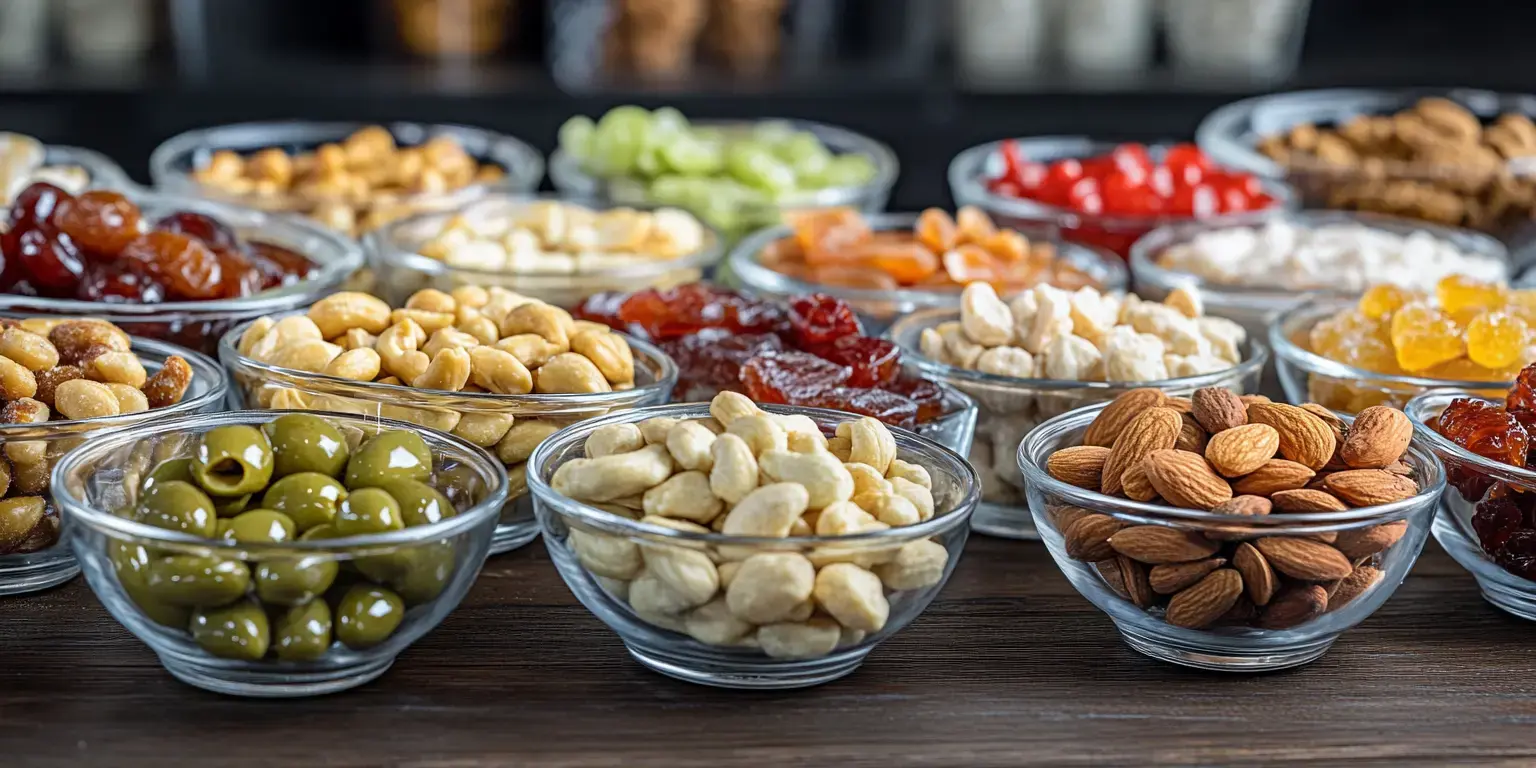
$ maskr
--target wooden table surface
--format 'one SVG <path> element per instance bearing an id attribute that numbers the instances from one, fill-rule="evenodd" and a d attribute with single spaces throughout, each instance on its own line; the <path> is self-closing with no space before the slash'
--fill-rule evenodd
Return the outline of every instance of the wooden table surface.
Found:
<path id="1" fill-rule="evenodd" d="M 378 680 L 352 692 L 306 700 L 240 700 L 189 688 L 162 671 L 154 654 L 107 616 L 81 579 L 43 594 L 0 601 L 0 766 L 376 766 L 711 766 L 945 766 L 1239 764 L 1373 765 L 1536 764 L 1536 628 L 1483 603 L 1473 580 L 1432 543 L 1397 595 L 1320 660 L 1296 671 L 1237 677 L 1182 669 L 1142 657 L 1124 647 L 1108 619 L 1073 590 L 1040 545 L 975 537 L 944 594 L 916 623 L 884 645 L 853 675 L 817 689 L 772 693 L 719 691 L 678 682 L 647 671 L 629 658 L 617 638 L 573 599 L 539 544 L 493 559 L 461 607 Z"/>

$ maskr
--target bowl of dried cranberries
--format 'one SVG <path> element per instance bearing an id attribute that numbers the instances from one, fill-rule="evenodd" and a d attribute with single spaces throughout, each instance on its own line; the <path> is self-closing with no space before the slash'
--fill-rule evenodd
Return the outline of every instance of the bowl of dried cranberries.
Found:
<path id="1" fill-rule="evenodd" d="M 96 189 L 73 195 L 48 183 L 36 183 L 23 191 L 5 214 L 0 242 L 0 316 L 87 315 L 106 319 L 134 335 L 166 340 L 205 352 L 212 351 L 224 331 L 241 321 L 306 306 L 337 287 L 363 263 L 361 247 L 346 238 L 308 221 L 189 197 Z"/>

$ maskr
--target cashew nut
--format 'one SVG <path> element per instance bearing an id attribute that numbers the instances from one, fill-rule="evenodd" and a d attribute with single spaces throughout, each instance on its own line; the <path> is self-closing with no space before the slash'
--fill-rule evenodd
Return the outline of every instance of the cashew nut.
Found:
<path id="1" fill-rule="evenodd" d="M 543 365 L 556 355 L 566 351 L 536 334 L 521 334 L 500 339 L 494 343 L 494 347 L 515 356 L 523 365 L 531 370 Z"/>
<path id="2" fill-rule="evenodd" d="M 497 445 L 513 426 L 514 418 L 512 414 L 492 412 L 464 412 L 457 425 L 453 429 L 451 433 L 478 446 L 487 448 Z"/>
<path id="3" fill-rule="evenodd" d="M 727 432 L 738 436 L 747 442 L 753 453 L 759 455 L 772 450 L 785 451 L 788 446 L 788 436 L 786 431 L 765 412 L 738 417 L 726 423 Z"/>
<path id="4" fill-rule="evenodd" d="M 418 350 L 419 343 L 424 334 L 420 326 L 410 319 L 388 327 L 381 333 L 375 345 L 375 349 L 380 356 L 383 370 L 404 381 L 413 381 L 426 371 L 431 361 L 426 354 Z"/>
<path id="5" fill-rule="evenodd" d="M 611 387 L 595 364 L 583 355 L 572 353 L 560 353 L 534 371 L 534 391 L 540 393 L 594 393 L 611 391 Z"/>
<path id="6" fill-rule="evenodd" d="M 607 534 L 572 528 L 568 540 L 569 546 L 583 567 L 597 575 L 617 579 L 631 579 L 638 575 L 644 566 L 639 546 L 631 541 Z"/>
<path id="7" fill-rule="evenodd" d="M 669 518 L 679 518 L 704 523 L 712 521 L 724 508 L 723 502 L 711 492 L 708 475 L 699 471 L 685 471 L 676 474 L 643 494 L 642 501 L 645 514 Z"/>
<path id="8" fill-rule="evenodd" d="M 367 293 L 355 292 L 340 292 L 328 296 L 318 301 L 308 309 L 307 315 L 316 327 L 321 338 L 331 338 L 341 335 L 354 328 L 360 328 L 370 333 L 378 334 L 390 324 L 390 308 L 384 301 Z"/>
<path id="9" fill-rule="evenodd" d="M 930 490 L 926 487 L 902 477 L 895 477 L 889 481 L 894 494 L 905 499 L 914 506 L 918 514 L 919 521 L 925 521 L 932 518 L 935 513 L 934 501 Z"/>
<path id="10" fill-rule="evenodd" d="M 836 429 L 836 435 L 848 437 L 851 442 L 849 462 L 867 464 L 883 475 L 887 472 L 891 462 L 895 459 L 897 450 L 894 438 L 885 424 L 871 417 L 863 417 L 857 420 L 840 423 Z"/>
<path id="11" fill-rule="evenodd" d="M 749 446 L 741 437 L 731 434 L 717 436 L 711 447 L 712 467 L 710 471 L 710 487 L 716 496 L 731 504 L 739 504 L 758 487 L 759 475 L 758 463 Z"/>
<path id="12" fill-rule="evenodd" d="M 432 334 L 422 349 L 428 355 L 435 358 L 440 351 L 449 348 L 456 348 L 467 349 L 479 346 L 480 342 L 476 337 L 450 327 L 441 329 Z"/>
<path id="13" fill-rule="evenodd" d="M 611 384 L 634 382 L 634 363 L 632 351 L 624 338 L 604 327 L 601 331 L 589 331 L 576 334 L 570 341 L 572 351 L 589 358 Z"/>
<path id="14" fill-rule="evenodd" d="M 719 585 L 716 567 L 707 554 L 696 549 L 647 542 L 639 544 L 647 573 L 655 577 L 684 600 L 688 609 L 708 602 L 718 591 Z"/>
<path id="15" fill-rule="evenodd" d="M 816 575 L 815 569 L 805 557 L 794 553 L 761 553 L 748 558 L 740 563 L 733 576 L 725 596 L 730 611 L 736 618 L 756 624 L 765 624 L 788 620 L 812 596 Z"/>
<path id="16" fill-rule="evenodd" d="M 726 391 L 720 393 L 713 398 L 710 405 L 710 414 L 723 425 L 729 428 L 732 422 L 741 417 L 761 413 L 761 409 L 746 396 L 739 393 Z"/>
<path id="17" fill-rule="evenodd" d="M 815 525 L 815 534 L 819 536 L 842 536 L 883 529 L 889 527 L 880 522 L 855 502 L 839 502 L 828 506 L 819 512 Z"/>
<path id="18" fill-rule="evenodd" d="M 427 288 L 416 292 L 409 297 L 404 305 L 406 309 L 415 309 L 437 313 L 454 313 L 457 309 L 457 301 L 448 294 L 436 289 Z"/>
<path id="19" fill-rule="evenodd" d="M 377 378 L 381 370 L 382 362 L 377 350 L 367 347 L 346 349 L 328 363 L 323 370 L 326 375 L 358 381 L 372 381 Z"/>
<path id="20" fill-rule="evenodd" d="M 499 329 L 503 337 L 532 333 L 542 337 L 563 352 L 570 348 L 570 332 L 572 324 L 568 315 L 551 305 L 535 301 L 531 301 L 514 308 L 499 321 Z"/>
<path id="21" fill-rule="evenodd" d="M 273 351 L 268 360 L 272 365 L 297 370 L 316 373 L 322 372 L 342 351 L 340 347 L 320 339 L 300 339 L 282 346 Z"/>
<path id="22" fill-rule="evenodd" d="M 638 425 L 648 445 L 665 444 L 671 431 L 681 420 L 671 417 L 655 417 L 639 422 Z"/>
<path id="23" fill-rule="evenodd" d="M 898 459 L 893 459 L 885 474 L 888 479 L 902 478 L 931 490 L 933 485 L 931 476 L 927 469 L 919 465 Z"/>
<path id="24" fill-rule="evenodd" d="M 551 485 L 555 491 L 571 498 L 583 501 L 610 502 L 626 497 L 638 495 L 666 480 L 672 472 L 673 464 L 664 446 L 648 446 L 643 449 L 629 453 L 595 458 L 572 459 L 557 469 L 551 479 Z"/>
<path id="25" fill-rule="evenodd" d="M 866 509 L 871 508 L 877 498 L 894 492 L 891 483 L 871 466 L 865 464 L 848 462 L 843 465 L 849 472 L 854 482 L 854 490 L 852 500 L 857 504 Z"/>
<path id="26" fill-rule="evenodd" d="M 850 461 L 851 451 L 851 441 L 848 437 L 840 436 L 835 436 L 827 440 L 827 451 L 845 463 Z"/>
<path id="27" fill-rule="evenodd" d="M 921 521 L 920 512 L 912 501 L 894 493 L 878 496 L 868 511 L 881 522 L 892 527 L 898 527 L 916 524 Z"/>
<path id="28" fill-rule="evenodd" d="M 808 509 L 809 495 L 805 487 L 794 483 L 775 483 L 758 488 L 745 496 L 727 514 L 723 532 L 729 535 L 757 537 L 786 537 L 794 522 Z M 716 455 L 717 471 L 720 463 L 720 456 Z"/>
<path id="29" fill-rule="evenodd" d="M 888 562 L 876 565 L 872 569 L 888 589 L 899 591 L 921 589 L 937 584 L 943 577 L 949 554 L 944 546 L 931 540 L 925 539 L 907 543 L 898 550 L 894 558 Z"/>
<path id="30" fill-rule="evenodd" d="M 846 628 L 868 632 L 877 632 L 883 628 L 889 616 L 889 603 L 884 595 L 881 579 L 871 572 L 852 564 L 840 563 L 823 567 L 816 575 L 813 594 L 819 606 Z"/>
<path id="31" fill-rule="evenodd" d="M 587 458 L 597 458 L 636 451 L 645 447 L 646 443 L 638 426 L 631 423 L 607 425 L 594 430 L 587 439 L 584 447 Z"/>
<path id="32" fill-rule="evenodd" d="M 824 618 L 814 618 L 804 622 L 770 624 L 758 628 L 756 638 L 765 654 L 773 658 L 790 659 L 806 659 L 824 656 L 835 650 L 841 637 L 841 627 L 834 621 Z"/>
<path id="33" fill-rule="evenodd" d="M 724 598 L 717 598 L 688 613 L 684 618 L 686 633 L 700 642 L 715 645 L 730 645 L 736 643 L 753 631 L 754 626 L 732 615 Z"/>
<path id="34" fill-rule="evenodd" d="M 682 469 L 710 472 L 714 464 L 711 451 L 717 436 L 702 424 L 694 421 L 685 421 L 677 424 L 666 434 L 665 443 L 674 460 Z"/>
<path id="35" fill-rule="evenodd" d="M 831 454 L 826 452 L 804 453 L 793 453 L 786 450 L 771 450 L 763 452 L 758 458 L 759 468 L 772 481 L 797 483 L 805 487 L 809 495 L 809 509 L 820 509 L 836 502 L 850 500 L 854 492 L 854 479 L 841 461 Z"/>
<path id="36" fill-rule="evenodd" d="M 673 590 L 653 574 L 647 571 L 630 582 L 628 596 L 631 607 L 642 620 L 661 628 L 682 632 L 687 631 L 679 615 L 693 607 L 686 598 Z"/>

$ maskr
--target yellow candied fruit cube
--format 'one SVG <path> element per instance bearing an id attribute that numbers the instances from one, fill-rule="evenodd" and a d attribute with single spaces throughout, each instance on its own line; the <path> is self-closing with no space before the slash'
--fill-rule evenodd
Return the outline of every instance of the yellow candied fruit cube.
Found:
<path id="1" fill-rule="evenodd" d="M 1506 302 L 1507 289 L 1501 284 L 1476 280 L 1462 275 L 1451 275 L 1437 282 L 1436 295 L 1441 309 L 1453 316 L 1475 317 L 1478 313 L 1502 307 Z"/>
<path id="2" fill-rule="evenodd" d="M 1445 312 L 1424 302 L 1410 302 L 1393 314 L 1390 326 L 1391 341 L 1394 347 L 1398 364 L 1407 372 L 1419 372 L 1464 356 L 1466 352 L 1466 344 L 1461 326 Z"/>
<path id="3" fill-rule="evenodd" d="M 1378 284 L 1368 289 L 1362 296 L 1358 304 L 1359 311 L 1366 317 L 1373 319 L 1384 318 L 1408 302 L 1421 299 L 1422 295 L 1395 285 L 1387 284 Z"/>
<path id="4" fill-rule="evenodd" d="M 1333 359 L 1367 371 L 1400 376 L 1404 371 L 1399 366 L 1394 348 L 1389 340 L 1384 340 L 1374 335 L 1368 335 L 1350 341 Z"/>
<path id="5" fill-rule="evenodd" d="M 1309 334 L 1309 348 L 1315 353 L 1337 360 L 1348 348 L 1360 340 L 1374 337 L 1390 344 L 1388 318 L 1371 318 L 1361 311 L 1356 309 L 1343 311 L 1314 325 Z"/>
<path id="6" fill-rule="evenodd" d="M 1524 350 L 1529 327 L 1523 319 L 1507 312 L 1495 310 L 1480 314 L 1467 325 L 1466 332 L 1468 355 L 1472 362 L 1489 369 L 1498 369 L 1512 365 L 1520 359 Z"/>
<path id="7" fill-rule="evenodd" d="M 1480 365 L 1467 357 L 1462 357 L 1436 365 L 1422 372 L 1421 375 L 1427 378 L 1441 379 L 1451 381 L 1502 381 L 1509 380 L 1508 371 L 1503 369 L 1493 369 Z"/>

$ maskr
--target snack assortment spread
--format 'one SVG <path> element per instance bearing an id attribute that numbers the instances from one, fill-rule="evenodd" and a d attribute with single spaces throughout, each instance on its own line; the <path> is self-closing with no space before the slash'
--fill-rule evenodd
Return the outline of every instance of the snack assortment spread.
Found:
<path id="1" fill-rule="evenodd" d="M 1406 235 L 1355 223 L 1328 224 L 1313 227 L 1276 219 L 1259 226 L 1237 226 L 1203 231 L 1186 241 L 1168 247 L 1153 257 L 1161 268 L 1195 275 L 1211 284 L 1301 291 L 1320 290 L 1360 293 L 1373 284 L 1385 283 L 1420 291 L 1432 290 L 1441 279 L 1457 274 L 1484 281 L 1503 281 L 1508 266 L 1499 258 L 1458 248 L 1454 243 L 1421 230 Z"/>
<path id="2" fill-rule="evenodd" d="M 181 402 L 192 382 L 193 370 L 183 357 L 171 356 L 152 374 L 132 350 L 130 337 L 115 326 L 97 319 L 36 319 L 0 321 L 0 434 L 9 426 L 45 425 L 51 421 L 71 421 L 110 417 L 162 408 Z M 0 555 L 29 553 L 49 548 L 58 541 L 59 516 L 48 496 L 52 464 L 63 452 L 84 438 L 73 437 L 62 440 L 36 439 L 5 440 L 0 458 Z"/>
<path id="3" fill-rule="evenodd" d="M 1188 403 L 1172 402 L 1158 389 L 1138 389 L 1120 395 L 1093 420 L 1078 445 L 1057 450 L 1048 457 L 1046 468 L 1052 477 L 1072 486 L 1142 502 L 1228 516 L 1220 522 L 1140 524 L 1076 507 L 1060 506 L 1051 511 L 1068 557 L 1093 563 L 1109 588 L 1122 598 L 1178 627 L 1245 626 L 1269 630 L 1291 629 L 1345 606 L 1382 583 L 1382 563 L 1410 526 L 1402 519 L 1332 533 L 1300 535 L 1261 524 L 1243 526 L 1244 518 L 1335 512 L 1405 501 L 1420 493 L 1411 467 L 1402 461 L 1412 436 L 1412 424 L 1403 412 L 1380 406 L 1362 411 L 1351 426 L 1316 404 L 1294 406 L 1241 397 L 1223 388 L 1196 389 Z"/>
<path id="4" fill-rule="evenodd" d="M 46 147 L 37 139 L 23 134 L 0 132 L 0 183 L 0 200 L 8 205 L 30 185 L 40 182 L 48 183 L 65 190 L 71 194 L 80 194 L 91 182 L 90 173 L 83 167 L 71 165 L 46 165 Z"/>
<path id="5" fill-rule="evenodd" d="M 841 423 L 829 439 L 809 417 L 767 414 L 742 395 L 726 392 L 713 398 L 708 419 L 688 420 L 665 418 L 600 427 L 587 438 L 584 458 L 570 459 L 556 469 L 549 483 L 555 492 L 621 517 L 684 532 L 753 538 L 818 537 L 813 546 L 780 548 L 753 543 L 712 545 L 635 539 L 573 526 L 567 543 L 579 562 L 641 619 L 657 627 L 683 633 L 706 645 L 753 648 L 776 660 L 822 657 L 885 630 L 894 603 L 942 582 L 950 555 L 943 543 L 930 539 L 838 543 L 837 537 L 901 529 L 949 512 L 935 507 L 929 469 L 897 458 L 897 444 L 884 423 L 866 416 Z"/>

